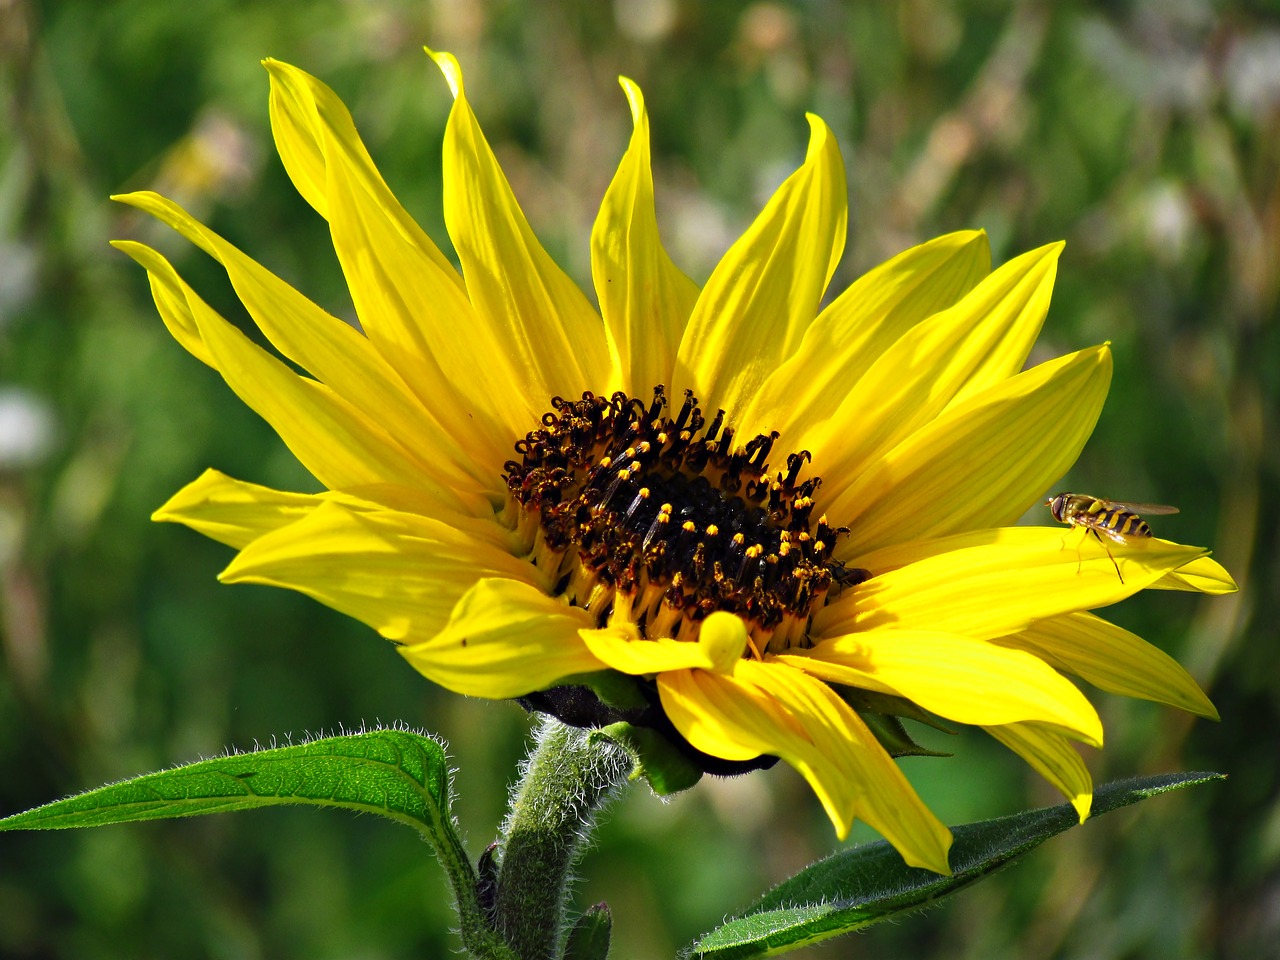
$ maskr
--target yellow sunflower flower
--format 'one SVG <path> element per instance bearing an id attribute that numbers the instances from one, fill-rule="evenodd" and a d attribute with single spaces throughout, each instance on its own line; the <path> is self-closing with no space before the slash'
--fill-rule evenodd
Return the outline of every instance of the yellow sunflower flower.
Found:
<path id="1" fill-rule="evenodd" d="M 166 199 L 146 191 L 117 198 L 162 220 L 222 264 L 249 314 L 283 360 L 260 348 L 202 301 L 158 252 L 132 240 L 115 244 L 147 269 L 158 310 L 174 336 L 268 422 L 327 491 L 288 494 L 207 471 L 157 512 L 240 551 L 220 579 L 294 588 L 377 629 L 427 678 L 462 694 L 509 699 L 547 690 L 569 678 L 606 669 L 639 678 L 689 745 L 725 762 L 779 756 L 808 779 L 842 838 L 859 817 L 886 836 L 909 863 L 946 873 L 950 833 L 922 803 L 847 696 L 850 688 L 899 699 L 952 722 L 981 726 L 1037 769 L 1088 815 L 1091 779 L 1069 740 L 1101 745 L 1100 718 L 1065 672 L 1105 689 L 1216 716 L 1197 684 L 1162 651 L 1088 612 L 1147 588 L 1226 592 L 1235 585 L 1204 549 L 1154 539 L 1104 546 L 1058 526 L 1011 526 L 1073 464 L 1100 412 L 1112 370 L 1106 344 L 1022 370 L 1047 310 L 1060 244 L 1031 251 L 992 271 L 982 232 L 955 232 L 909 250 L 876 268 L 819 309 L 846 240 L 846 183 L 834 135 L 813 115 L 807 156 L 700 288 L 674 266 L 657 239 L 645 108 L 638 88 L 623 79 L 635 129 L 590 236 L 597 310 L 538 244 L 469 107 L 456 60 L 433 53 L 455 96 L 444 140 L 444 214 L 461 274 L 391 195 L 336 94 L 300 69 L 268 60 L 274 140 L 295 187 L 328 223 L 361 327 L 337 319 Z"/>

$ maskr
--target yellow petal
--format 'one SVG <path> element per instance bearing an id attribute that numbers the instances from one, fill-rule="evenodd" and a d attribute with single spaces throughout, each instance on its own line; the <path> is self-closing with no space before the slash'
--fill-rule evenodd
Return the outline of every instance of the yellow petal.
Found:
<path id="1" fill-rule="evenodd" d="M 431 53 L 456 95 L 444 136 L 444 219 L 460 260 L 472 304 L 502 327 L 509 352 L 525 366 L 518 388 L 542 403 L 557 395 L 576 398 L 586 389 L 602 392 L 609 381 L 610 366 L 602 322 L 578 288 L 552 260 L 534 236 L 465 97 L 457 61 L 447 53 Z"/>
<path id="2" fill-rule="evenodd" d="M 1087 768 L 1076 749 L 1061 735 L 1033 724 L 1010 724 L 985 728 L 988 733 L 1020 756 L 1065 796 L 1077 810 L 1081 824 L 1089 817 L 1092 800 L 1092 780 Z"/>
<path id="3" fill-rule="evenodd" d="M 1206 556 L 1194 560 L 1152 584 L 1152 588 L 1196 592 L 1212 595 L 1221 595 L 1236 592 L 1238 587 L 1231 575 L 1216 561 Z"/>
<path id="4" fill-rule="evenodd" d="M 325 502 L 335 502 L 355 512 L 379 512 L 385 510 L 415 514 L 441 521 L 507 552 L 516 550 L 512 532 L 494 522 L 491 505 L 482 496 L 466 502 L 451 490 L 426 484 L 412 488 L 383 484 L 352 487 L 340 492 L 326 491 L 316 494 L 291 493 L 234 479 L 211 468 L 182 489 L 152 515 L 154 521 L 181 523 L 215 540 L 240 549 L 261 536 L 303 518 Z"/>
<path id="5" fill-rule="evenodd" d="M 1044 490 L 1062 476 L 1075 461 L 1093 429 L 1107 393 L 1112 371 L 1110 350 L 1104 345 L 1046 362 L 1002 382 L 939 416 L 882 456 L 845 489 L 834 492 L 825 512 L 850 528 L 850 534 L 839 542 L 839 557 L 844 558 L 895 543 L 1011 523 L 1042 498 Z"/>
<path id="6" fill-rule="evenodd" d="M 292 157 L 306 156 L 307 176 L 319 176 L 320 196 L 361 325 L 373 346 L 442 425 L 483 464 L 487 483 L 499 475 L 514 438 L 522 435 L 543 411 L 526 392 L 511 387 L 524 377 L 498 327 L 472 307 L 456 271 L 392 195 L 366 151 L 343 104 L 328 87 L 298 69 L 269 60 L 272 82 L 272 115 L 277 141 L 289 143 Z"/>
<path id="7" fill-rule="evenodd" d="M 452 265 L 399 203 L 379 173 L 358 134 L 349 112 L 334 92 L 318 79 L 291 65 L 268 58 L 262 62 L 270 77 L 269 110 L 274 140 L 287 172 L 300 194 L 325 219 L 331 219 L 328 192 L 328 154 L 336 142 L 343 151 L 345 160 L 358 171 L 356 175 L 373 203 L 394 221 L 399 230 L 420 249 L 433 266 L 432 276 L 447 280 L 459 290 L 463 289 L 462 279 Z"/>
<path id="8" fill-rule="evenodd" d="M 1084 530 L 1066 528 L 1014 527 L 979 531 L 891 547 L 855 558 L 854 565 L 871 571 L 873 578 L 848 590 L 814 616 L 813 636 L 838 636 L 877 628 L 939 631 L 989 640 L 1019 632 L 1038 620 L 1099 607 L 1122 600 L 1203 554 L 1205 550 L 1152 538 L 1102 545 Z"/>
<path id="9" fill-rule="evenodd" d="M 702 622 L 697 642 L 679 641 L 671 638 L 641 639 L 632 623 L 628 622 L 597 629 L 584 629 L 579 633 L 593 654 L 611 668 L 631 675 L 654 674 L 666 671 L 696 668 L 718 672 L 732 672 L 745 651 L 748 640 L 746 626 L 738 616 L 722 611 L 715 611 Z"/>
<path id="10" fill-rule="evenodd" d="M 806 331 L 797 352 L 770 374 L 742 416 L 741 430 L 745 436 L 777 430 L 785 437 L 788 448 L 815 450 L 809 432 L 834 414 L 851 383 L 856 383 L 877 358 L 913 325 L 957 302 L 990 272 L 990 255 L 986 235 L 981 231 L 962 231 L 946 235 L 908 249 L 860 277 L 820 313 Z"/>
<path id="11" fill-rule="evenodd" d="M 1047 310 L 1061 244 L 1053 244 L 1015 258 L 989 275 L 954 306 L 914 326 L 878 358 L 868 371 L 843 395 L 839 408 L 828 420 L 808 431 L 805 447 L 815 455 L 815 471 L 825 477 L 852 480 L 869 464 L 938 415 L 954 399 L 969 392 L 969 384 L 978 381 L 988 384 L 990 370 L 1004 370 L 1008 356 L 1019 352 L 1035 338 Z"/>
<path id="12" fill-rule="evenodd" d="M 781 731 L 791 725 L 785 713 L 752 686 L 734 681 L 731 676 L 703 670 L 691 669 L 663 671 L 656 680 L 664 712 L 679 732 L 696 748 L 708 754 L 728 760 L 748 760 L 759 756 L 771 746 L 766 732 L 776 728 L 775 739 L 782 739 Z"/>
<path id="13" fill-rule="evenodd" d="M 1074 674 L 1108 692 L 1164 703 L 1217 721 L 1218 712 L 1193 678 L 1173 658 L 1135 634 L 1088 613 L 1076 613 L 1039 621 L 1020 633 L 997 639 L 997 643 L 1033 653 L 1060 669 Z"/>
<path id="14" fill-rule="evenodd" d="M 117 244 L 147 268 L 153 288 L 163 290 L 155 298 L 160 309 L 178 314 L 168 325 L 185 330 L 181 343 L 220 372 L 233 391 L 272 426 L 301 463 L 329 489 L 392 482 L 413 487 L 425 478 L 437 483 L 446 478 L 463 487 L 465 478 L 452 470 L 448 461 L 423 461 L 395 440 L 382 427 L 324 385 L 300 376 L 253 343 L 212 309 L 180 278 L 164 257 L 138 244 Z"/>
<path id="15" fill-rule="evenodd" d="M 299 521 L 257 538 L 244 548 L 220 576 L 222 582 L 263 584 L 296 590 L 371 626 L 388 639 L 399 641 L 431 637 L 446 624 L 456 601 L 480 579 L 495 576 L 532 582 L 538 578 L 535 567 L 486 542 L 431 518 L 390 512 L 356 511 L 330 500 Z"/>
<path id="16" fill-rule="evenodd" d="M 169 262 L 158 252 L 136 241 L 112 240 L 111 245 L 125 253 L 146 270 L 154 302 L 166 327 L 182 347 L 203 363 L 217 370 L 217 364 L 204 343 L 176 274 Z"/>
<path id="17" fill-rule="evenodd" d="M 701 624 L 698 641 L 698 645 L 705 651 L 712 664 L 711 668 L 717 672 L 732 673 L 743 657 L 749 642 L 747 626 L 739 616 L 723 611 L 715 611 L 708 615 Z"/>
<path id="18" fill-rule="evenodd" d="M 655 674 L 659 672 L 695 668 L 711 670 L 715 665 L 708 652 L 696 643 L 680 641 L 671 638 L 637 639 L 622 625 L 580 630 L 580 636 L 593 655 L 610 668 L 631 675 Z"/>
<path id="19" fill-rule="evenodd" d="M 810 114 L 811 135 L 806 162 L 782 184 L 756 220 L 718 263 L 695 305 L 678 352 L 673 396 L 680 397 L 684 388 L 691 388 L 706 410 L 726 409 L 732 424 L 771 372 L 795 351 L 810 324 L 844 246 L 847 224 L 847 197 L 844 170 L 834 135 L 820 119 Z"/>
<path id="20" fill-rule="evenodd" d="M 516 697 L 549 687 L 567 676 L 600 670 L 606 666 L 593 656 L 577 634 L 594 620 L 583 608 L 572 607 L 526 583 L 503 579 L 482 579 L 458 599 L 446 627 L 429 640 L 400 647 L 401 654 L 424 676 L 457 693 L 498 699 Z"/>
<path id="21" fill-rule="evenodd" d="M 630 144 L 604 197 L 591 236 L 592 273 L 609 344 L 615 381 L 608 387 L 647 401 L 654 385 L 671 383 L 676 350 L 698 294 L 698 287 L 674 266 L 659 240 L 650 163 L 649 124 L 641 92 L 633 82 L 622 77 L 621 83 L 630 103 L 634 126 Z"/>
<path id="22" fill-rule="evenodd" d="M 213 469 L 207 469 L 201 476 L 181 489 L 151 516 L 153 521 L 181 523 L 210 538 L 239 549 L 261 536 L 305 517 L 324 501 L 317 495 L 285 492 L 231 478 Z"/>
<path id="23" fill-rule="evenodd" d="M 268 339 L 284 356 L 303 367 L 344 400 L 374 414 L 381 425 L 393 436 L 414 438 L 415 451 L 442 467 L 449 463 L 457 481 L 463 479 L 460 469 L 468 469 L 470 481 L 491 484 L 496 492 L 501 485 L 491 470 L 480 470 L 471 458 L 412 395 L 393 368 L 387 364 L 363 335 L 327 312 L 187 214 L 181 207 L 154 193 L 140 192 L 113 198 L 153 215 L 208 253 L 224 267 L 240 300 Z"/>
<path id="24" fill-rule="evenodd" d="M 1077 688 L 1037 656 L 984 641 L 929 630 L 871 630 L 823 640 L 805 653 L 778 657 L 784 662 L 825 680 L 901 696 L 946 719 L 973 725 L 998 724 L 1035 720 L 1066 728 L 1091 744 L 1102 745 L 1103 730 L 1097 712 Z"/>
<path id="25" fill-rule="evenodd" d="M 742 661 L 732 676 L 701 671 L 679 671 L 660 675 L 658 685 L 663 708 L 678 730 L 699 750 L 729 759 L 745 759 L 763 753 L 779 756 L 809 781 L 841 838 L 845 837 L 858 816 L 887 838 L 910 864 L 949 874 L 947 861 L 950 833 L 921 802 L 900 771 L 854 711 L 825 684 L 778 662 Z"/>

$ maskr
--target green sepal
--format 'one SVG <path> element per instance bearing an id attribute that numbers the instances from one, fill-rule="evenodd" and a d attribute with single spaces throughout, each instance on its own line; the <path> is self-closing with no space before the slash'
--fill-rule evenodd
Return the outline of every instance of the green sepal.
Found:
<path id="1" fill-rule="evenodd" d="M 557 682 L 557 686 L 584 686 L 590 688 L 602 703 L 621 711 L 643 711 L 650 703 L 641 690 L 642 681 L 635 677 L 612 670 L 603 670 L 586 673 L 573 675 L 563 678 Z"/>
<path id="2" fill-rule="evenodd" d="M 912 739 L 899 718 L 893 715 L 871 712 L 859 714 L 873 735 L 892 757 L 916 756 L 935 757 L 945 757 L 951 755 L 942 752 L 931 750 L 918 744 Z"/>
<path id="3" fill-rule="evenodd" d="M 644 777 L 657 796 L 667 796 L 691 788 L 702 776 L 702 770 L 672 744 L 670 740 L 655 730 L 622 722 L 617 722 L 591 732 L 591 737 L 604 739 L 617 745 L 627 752 L 633 763 L 632 779 Z"/>
<path id="4" fill-rule="evenodd" d="M 862 715 L 875 714 L 913 720 L 945 733 L 953 735 L 957 732 L 940 718 L 907 699 L 900 697 L 860 688 L 837 686 L 836 689 L 844 701 Z"/>
<path id="5" fill-rule="evenodd" d="M 1079 824 L 1078 812 L 1069 803 L 954 828 L 950 859 L 954 874 L 949 877 L 905 865 L 897 851 L 884 841 L 858 846 L 825 858 L 769 891 L 747 910 L 686 947 L 681 956 L 722 960 L 771 956 L 850 932 L 922 907 L 994 873 L 1040 843 Z M 1216 773 L 1182 773 L 1118 781 L 1100 787 L 1094 793 L 1092 811 L 1095 816 L 1181 787 L 1226 778 Z"/>
<path id="6" fill-rule="evenodd" d="M 607 904 L 602 902 L 592 906 L 577 919 L 569 933 L 563 956 L 564 960 L 606 960 L 610 944 L 612 925 L 611 915 Z"/>

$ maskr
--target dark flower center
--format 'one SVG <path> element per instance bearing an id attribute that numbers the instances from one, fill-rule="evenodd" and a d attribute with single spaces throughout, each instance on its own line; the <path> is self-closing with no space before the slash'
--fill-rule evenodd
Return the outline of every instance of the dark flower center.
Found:
<path id="1" fill-rule="evenodd" d="M 505 463 L 508 488 L 533 539 L 533 560 L 540 566 L 553 566 L 558 591 L 594 613 L 602 625 L 615 617 L 635 622 L 644 636 L 696 639 L 699 621 L 717 609 L 737 614 L 748 624 L 756 654 L 803 643 L 811 613 L 825 601 L 834 581 L 838 587 L 861 581 L 866 572 L 845 568 L 831 557 L 837 537 L 847 531 L 811 517 L 820 477 L 797 478 L 810 455 L 806 450 L 786 455 L 786 469 L 770 473 L 769 458 L 778 434 L 758 435 L 739 445 L 721 410 L 708 424 L 691 391 L 674 417 L 670 416 L 664 387 L 657 386 L 649 405 L 618 392 L 607 399 L 585 392 L 580 400 L 551 399 L 553 409 L 542 416 L 542 425 L 514 445 L 520 459 Z"/>

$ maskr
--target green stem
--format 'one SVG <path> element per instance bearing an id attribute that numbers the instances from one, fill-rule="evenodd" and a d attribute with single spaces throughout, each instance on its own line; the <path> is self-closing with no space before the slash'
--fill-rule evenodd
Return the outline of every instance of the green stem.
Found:
<path id="1" fill-rule="evenodd" d="M 469 955 L 484 960 L 516 960 L 515 955 L 497 931 L 493 929 L 480 898 L 477 876 L 455 829 L 437 829 L 427 839 L 433 844 L 438 859 L 447 872 L 455 897 L 462 941 Z"/>
<path id="2" fill-rule="evenodd" d="M 587 732 L 544 717 L 537 732 L 536 745 L 523 770 L 501 838 L 502 858 L 498 877 L 495 908 L 495 923 L 520 960 L 551 960 L 559 955 L 564 936 L 564 920 L 570 869 L 580 846 L 593 826 L 595 816 L 626 777 L 632 763 L 621 749 L 603 740 L 591 741 Z"/>

